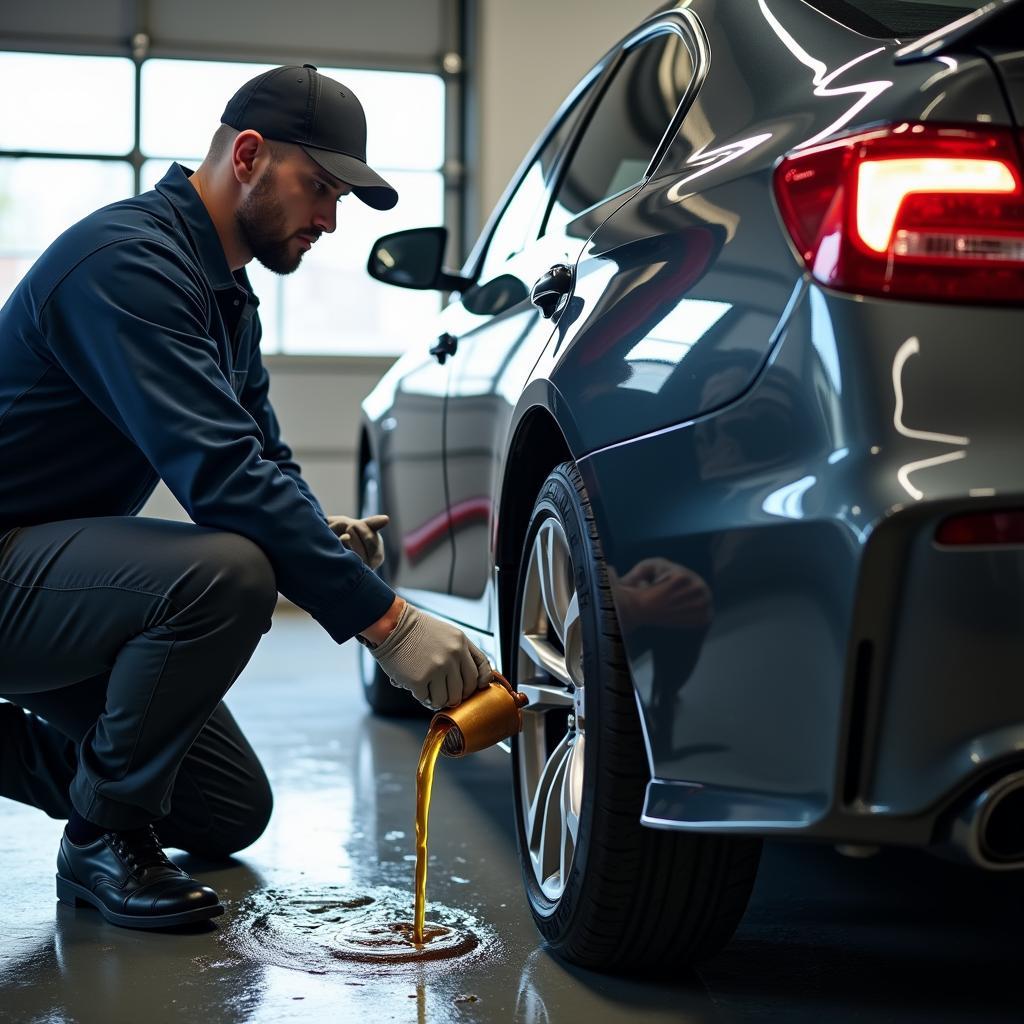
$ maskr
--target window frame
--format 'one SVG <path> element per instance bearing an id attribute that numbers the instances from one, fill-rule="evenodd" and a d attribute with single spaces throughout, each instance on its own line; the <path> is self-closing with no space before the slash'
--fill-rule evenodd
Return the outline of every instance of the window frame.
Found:
<path id="1" fill-rule="evenodd" d="M 577 112 L 576 102 L 583 102 L 578 115 L 582 121 L 588 114 L 588 106 L 593 100 L 592 86 L 600 87 L 598 81 L 605 67 L 604 61 L 612 55 L 607 55 L 580 80 L 560 106 L 543 131 L 534 142 L 509 182 L 481 230 L 460 271 L 461 275 L 477 283 L 493 237 L 499 224 L 530 170 L 540 157 L 549 142 L 561 128 L 567 119 Z M 541 205 L 542 213 L 538 225 L 538 233 L 530 241 L 540 237 L 540 227 L 546 217 L 547 207 L 550 201 L 552 184 L 557 174 L 561 159 L 560 153 L 556 158 L 550 181 L 546 181 L 544 190 L 547 197 Z M 591 96 L 584 95 L 590 90 Z"/>
<path id="2" fill-rule="evenodd" d="M 593 101 L 595 90 L 599 89 L 599 75 L 593 74 L 584 79 L 559 109 L 523 162 L 496 208 L 497 214 L 491 217 L 481 237 L 487 234 L 487 241 L 480 253 L 480 258 L 471 276 L 477 284 L 486 283 L 482 280 L 484 269 L 499 230 L 532 170 L 539 165 L 543 171 L 542 161 L 548 147 L 563 128 L 574 118 L 581 121 L 587 116 L 589 104 Z M 557 177 L 562 151 L 558 150 L 554 154 L 550 170 L 543 178 L 541 192 L 532 216 L 531 224 L 525 230 L 521 248 L 503 259 L 501 263 L 506 263 L 540 238 L 551 202 L 553 184 Z M 569 143 L 576 135 L 575 129 L 569 138 Z"/>
<path id="3" fill-rule="evenodd" d="M 554 171 L 547 207 L 538 237 L 545 235 L 558 190 L 595 113 L 629 53 L 662 35 L 673 34 L 680 38 L 688 49 L 694 70 L 691 79 L 650 158 L 642 176 L 631 184 L 601 199 L 575 215 L 569 223 L 585 216 L 595 209 L 618 198 L 623 198 L 641 188 L 654 177 L 708 73 L 710 61 L 710 47 L 702 25 L 690 11 L 683 10 L 659 17 L 647 23 L 625 38 L 616 51 L 614 58 L 605 69 L 603 77 L 573 136 L 563 150 Z"/>
<path id="4" fill-rule="evenodd" d="M 545 188 L 547 196 L 537 232 L 529 241 L 535 241 L 544 235 L 554 197 L 565 169 L 589 124 L 592 114 L 629 50 L 656 35 L 669 32 L 679 35 L 688 49 L 694 66 L 694 73 L 648 164 L 642 179 L 616 195 L 624 195 L 643 185 L 653 176 L 678 132 L 683 119 L 707 76 L 710 62 L 710 47 L 706 33 L 698 18 L 690 10 L 677 10 L 656 15 L 628 35 L 593 65 L 572 90 L 528 151 L 500 197 L 461 268 L 461 275 L 477 283 L 497 226 L 530 170 L 554 135 L 560 130 L 567 119 L 577 113 L 577 101 L 583 101 L 578 110 L 578 122 L 566 143 L 557 155 Z"/>

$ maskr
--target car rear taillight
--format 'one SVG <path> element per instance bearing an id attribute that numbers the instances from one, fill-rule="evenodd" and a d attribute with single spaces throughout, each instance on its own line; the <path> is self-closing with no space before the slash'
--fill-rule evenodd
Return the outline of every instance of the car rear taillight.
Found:
<path id="1" fill-rule="evenodd" d="M 946 519 L 939 526 L 936 532 L 936 541 L 940 544 L 952 546 L 967 546 L 1009 544 L 1024 545 L 1024 510 L 1012 510 L 963 514 Z"/>
<path id="2" fill-rule="evenodd" d="M 834 288 L 868 294 L 947 301 L 1024 302 L 1024 192 L 1016 139 L 1008 129 L 921 125 L 904 123 L 841 138 L 786 157 L 775 170 L 774 187 L 781 215 L 806 266 L 817 280 Z"/>

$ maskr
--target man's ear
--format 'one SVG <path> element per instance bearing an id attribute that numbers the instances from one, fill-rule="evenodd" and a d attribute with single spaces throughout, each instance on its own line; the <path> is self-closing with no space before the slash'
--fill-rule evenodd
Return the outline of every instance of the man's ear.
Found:
<path id="1" fill-rule="evenodd" d="M 240 132 L 235 138 L 232 148 L 232 168 L 237 181 L 241 183 L 249 183 L 254 176 L 256 159 L 261 150 L 266 144 L 262 135 L 254 130 L 248 129 Z"/>

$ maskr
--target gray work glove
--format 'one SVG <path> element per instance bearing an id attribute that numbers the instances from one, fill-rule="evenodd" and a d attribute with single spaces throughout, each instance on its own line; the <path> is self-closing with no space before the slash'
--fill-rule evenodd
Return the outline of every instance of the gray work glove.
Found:
<path id="1" fill-rule="evenodd" d="M 384 562 L 384 545 L 379 531 L 390 522 L 386 514 L 378 514 L 362 519 L 341 515 L 328 516 L 328 524 L 332 530 L 347 547 L 354 551 L 371 570 L 377 569 Z"/>
<path id="2" fill-rule="evenodd" d="M 395 686 L 408 689 L 419 702 L 435 710 L 445 707 L 454 707 L 491 681 L 492 669 L 486 655 L 476 647 L 460 629 L 417 609 L 407 601 L 392 632 L 378 645 L 366 644 L 383 671 Z"/>

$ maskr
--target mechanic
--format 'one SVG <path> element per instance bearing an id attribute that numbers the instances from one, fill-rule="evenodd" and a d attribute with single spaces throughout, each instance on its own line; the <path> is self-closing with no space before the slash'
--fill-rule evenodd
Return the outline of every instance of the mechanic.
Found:
<path id="1" fill-rule="evenodd" d="M 326 517 L 281 438 L 261 360 L 258 304 L 243 269 L 254 257 L 275 273 L 290 274 L 322 233 L 335 231 L 338 200 L 349 193 L 376 210 L 394 207 L 398 193 L 366 163 L 366 123 L 360 102 L 348 88 L 305 65 L 276 68 L 247 82 L 228 103 L 207 155 L 194 173 L 175 163 L 153 191 L 104 207 L 65 231 L 37 260 L 0 311 L 0 690 L 0 793 L 68 821 L 58 851 L 57 896 L 76 905 L 93 905 L 115 925 L 155 928 L 204 920 L 223 911 L 217 895 L 166 858 L 162 846 L 220 858 L 251 844 L 266 827 L 273 801 L 263 767 L 221 700 L 268 629 L 279 591 L 314 617 L 339 644 L 357 636 L 392 680 L 431 707 L 457 704 L 490 679 L 489 660 L 461 631 L 406 604 L 372 571 L 383 559 L 382 518 Z M 137 517 L 161 477 L 194 522 Z"/>

